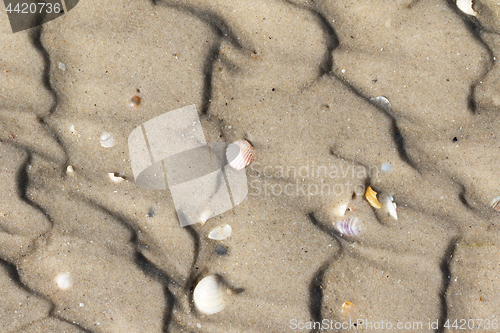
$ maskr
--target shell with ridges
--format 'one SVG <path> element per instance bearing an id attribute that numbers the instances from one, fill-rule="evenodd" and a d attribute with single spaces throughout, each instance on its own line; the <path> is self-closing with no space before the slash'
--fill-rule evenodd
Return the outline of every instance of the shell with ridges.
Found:
<path id="1" fill-rule="evenodd" d="M 474 1 L 472 0 L 457 0 L 456 3 L 457 7 L 464 13 L 471 16 L 477 16 L 478 14 L 473 8 Z"/>
<path id="2" fill-rule="evenodd" d="M 361 232 L 360 224 L 358 219 L 355 217 L 350 217 L 352 218 L 348 218 L 341 220 L 337 221 L 336 227 L 341 234 L 348 236 L 359 236 Z"/>
<path id="3" fill-rule="evenodd" d="M 220 278 L 215 275 L 210 275 L 201 280 L 197 285 L 194 290 L 193 297 L 194 303 L 198 311 L 204 314 L 208 315 L 217 313 L 223 310 L 225 306 L 224 297 L 225 292 L 220 282 Z"/>
<path id="4" fill-rule="evenodd" d="M 372 186 L 368 186 L 365 192 L 365 197 L 372 207 L 379 209 L 382 207 L 381 203 L 378 201 L 377 196 L 377 192 L 374 191 L 371 187 Z"/>
<path id="5" fill-rule="evenodd" d="M 233 143 L 228 146 L 226 152 L 226 157 L 228 162 L 231 167 L 238 171 L 243 169 L 253 161 L 255 153 L 255 149 L 251 146 L 249 142 L 245 140 L 241 140 Z"/>
<path id="6" fill-rule="evenodd" d="M 388 195 L 386 198 L 386 202 L 385 202 L 384 206 L 387 211 L 393 218 L 397 220 L 398 219 L 397 212 L 396 210 L 397 206 L 392 195 Z"/>

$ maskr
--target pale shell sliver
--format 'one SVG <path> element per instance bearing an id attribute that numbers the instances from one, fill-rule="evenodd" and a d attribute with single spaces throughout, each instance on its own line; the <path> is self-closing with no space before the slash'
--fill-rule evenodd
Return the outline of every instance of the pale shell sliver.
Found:
<path id="1" fill-rule="evenodd" d="M 194 290 L 193 297 L 194 303 L 198 311 L 204 314 L 208 315 L 217 313 L 223 310 L 225 306 L 224 297 L 225 292 L 220 282 L 220 278 L 215 275 L 210 275 L 201 280 L 197 285 Z"/>
<path id="2" fill-rule="evenodd" d="M 223 240 L 231 236 L 232 230 L 231 226 L 227 225 L 229 224 L 225 224 L 217 227 L 211 230 L 208 236 L 210 239 L 219 240 Z"/>
<path id="3" fill-rule="evenodd" d="M 237 141 L 229 145 L 226 151 L 226 157 L 228 162 L 231 167 L 238 171 L 243 169 L 252 162 L 254 158 L 255 150 L 250 144 L 250 143 L 245 140 L 240 140 L 242 141 Z"/>
<path id="4" fill-rule="evenodd" d="M 456 3 L 457 7 L 464 13 L 468 15 L 475 16 L 479 15 L 478 14 L 473 8 L 473 0 L 457 0 Z"/>

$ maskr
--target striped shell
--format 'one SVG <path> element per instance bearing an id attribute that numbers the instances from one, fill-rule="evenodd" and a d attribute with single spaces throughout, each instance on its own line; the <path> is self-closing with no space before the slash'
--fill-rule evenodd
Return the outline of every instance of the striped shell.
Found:
<path id="1" fill-rule="evenodd" d="M 344 235 L 349 236 L 359 236 L 361 232 L 359 220 L 357 218 L 353 217 L 337 221 L 337 225 L 336 226 L 339 232 Z"/>
<path id="2" fill-rule="evenodd" d="M 226 157 L 228 162 L 231 167 L 238 171 L 243 169 L 247 166 L 253 161 L 255 153 L 255 149 L 251 146 L 249 142 L 245 140 L 240 140 L 242 141 L 237 141 L 229 145 L 226 151 Z"/>
<path id="3" fill-rule="evenodd" d="M 201 280 L 197 285 L 194 290 L 193 297 L 194 303 L 198 311 L 204 314 L 208 315 L 217 313 L 223 310 L 225 306 L 224 297 L 225 292 L 221 286 L 219 277 L 215 275 L 210 275 Z"/>

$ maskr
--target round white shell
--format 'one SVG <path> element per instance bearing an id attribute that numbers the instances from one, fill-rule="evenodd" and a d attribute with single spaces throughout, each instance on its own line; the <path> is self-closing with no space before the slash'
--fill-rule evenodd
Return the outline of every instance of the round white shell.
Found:
<path id="1" fill-rule="evenodd" d="M 457 7 L 464 13 L 468 15 L 475 16 L 476 16 L 479 14 L 472 8 L 473 4 L 473 0 L 457 0 L 456 3 Z"/>
<path id="2" fill-rule="evenodd" d="M 231 226 L 227 225 L 229 224 L 225 224 L 217 227 L 211 230 L 208 236 L 210 239 L 219 240 L 223 240 L 231 236 L 232 230 Z"/>
<path id="3" fill-rule="evenodd" d="M 113 137 L 111 133 L 105 132 L 100 136 L 100 142 L 101 146 L 106 148 L 110 148 L 116 145 L 115 139 Z"/>
<path id="4" fill-rule="evenodd" d="M 64 290 L 70 288 L 72 284 L 72 281 L 70 276 L 69 273 L 59 273 L 54 279 L 54 281 L 59 288 Z"/>
<path id="5" fill-rule="evenodd" d="M 238 171 L 243 169 L 252 162 L 254 158 L 254 154 L 255 150 L 250 144 L 250 143 L 245 140 L 240 140 L 242 141 L 237 141 L 229 145 L 226 151 L 226 157 L 231 167 Z"/>
<path id="6" fill-rule="evenodd" d="M 349 236 L 356 236 L 360 235 L 361 232 L 359 220 L 355 217 L 350 217 L 352 218 L 348 218 L 341 220 L 338 221 L 336 226 L 339 232 L 344 235 Z"/>
<path id="7" fill-rule="evenodd" d="M 225 306 L 224 297 L 224 292 L 223 288 L 220 283 L 218 277 L 214 275 L 210 275 L 201 280 L 197 285 L 194 290 L 193 297 L 194 303 L 196 307 L 201 313 L 209 315 L 217 313 L 223 310 Z"/>

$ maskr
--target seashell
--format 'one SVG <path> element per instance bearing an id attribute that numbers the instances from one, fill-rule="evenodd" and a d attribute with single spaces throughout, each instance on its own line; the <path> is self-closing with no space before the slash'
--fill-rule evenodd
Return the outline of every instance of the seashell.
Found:
<path id="1" fill-rule="evenodd" d="M 392 217 L 397 220 L 398 219 L 396 210 L 397 206 L 395 202 L 392 200 L 394 200 L 392 195 L 388 195 L 386 198 L 386 200 L 384 206 Z"/>
<path id="2" fill-rule="evenodd" d="M 348 205 L 347 203 L 343 203 L 338 205 L 333 208 L 333 214 L 336 216 L 344 216 L 347 209 Z"/>
<path id="3" fill-rule="evenodd" d="M 71 278 L 69 274 L 70 273 L 59 273 L 54 279 L 54 281 L 59 288 L 64 290 L 70 288 L 72 284 Z"/>
<path id="4" fill-rule="evenodd" d="M 111 133 L 105 132 L 100 136 L 100 142 L 101 146 L 106 148 L 110 148 L 116 145 L 116 143 Z"/>
<path id="5" fill-rule="evenodd" d="M 229 224 L 226 224 L 219 226 L 211 230 L 208 236 L 210 239 L 219 240 L 223 240 L 231 236 L 232 230 L 231 226 L 227 225 Z"/>
<path id="6" fill-rule="evenodd" d="M 348 236 L 359 236 L 361 233 L 360 225 L 359 221 L 356 217 L 352 217 L 350 218 L 349 218 L 337 221 L 336 227 L 341 234 Z"/>
<path id="7" fill-rule="evenodd" d="M 381 203 L 378 201 L 377 196 L 377 192 L 374 191 L 371 187 L 372 186 L 368 186 L 365 192 L 365 197 L 372 207 L 379 209 L 382 207 Z"/>
<path id="8" fill-rule="evenodd" d="M 137 107 L 141 104 L 142 98 L 136 95 L 132 97 L 129 103 L 129 106 L 133 108 Z"/>
<path id="9" fill-rule="evenodd" d="M 500 197 L 498 197 L 494 199 L 491 202 L 491 207 L 497 210 L 498 211 L 500 211 Z"/>
<path id="10" fill-rule="evenodd" d="M 71 134 L 76 135 L 77 133 L 77 132 L 74 125 L 70 125 L 69 130 Z"/>
<path id="11" fill-rule="evenodd" d="M 347 301 L 343 303 L 342 308 L 342 313 L 345 313 L 350 310 L 353 306 L 352 302 Z"/>
<path id="12" fill-rule="evenodd" d="M 69 165 L 68 164 L 66 171 L 68 174 L 71 173 L 75 172 L 74 171 L 74 170 L 73 166 Z"/>
<path id="13" fill-rule="evenodd" d="M 390 107 L 390 103 L 389 101 L 386 97 L 382 96 L 378 96 L 376 97 L 370 98 L 370 102 L 371 101 L 378 106 L 384 108 L 388 108 Z"/>
<path id="14" fill-rule="evenodd" d="M 227 148 L 226 153 L 226 157 L 230 166 L 236 170 L 242 170 L 253 161 L 255 153 L 255 149 L 251 146 L 249 142 L 245 140 L 240 140 L 242 141 L 237 141 L 231 144 Z"/>
<path id="15" fill-rule="evenodd" d="M 65 71 L 65 64 L 60 62 L 59 62 L 58 66 L 61 70 Z"/>
<path id="16" fill-rule="evenodd" d="M 124 179 L 124 177 L 120 176 L 119 173 L 108 173 L 108 177 L 115 183 L 119 183 L 123 181 Z"/>
<path id="17" fill-rule="evenodd" d="M 193 297 L 194 303 L 196 307 L 201 313 L 209 315 L 217 313 L 223 310 L 225 306 L 224 297 L 225 292 L 220 282 L 220 278 L 215 275 L 210 275 L 201 280 L 197 285 L 194 290 Z"/>
<path id="18" fill-rule="evenodd" d="M 457 7 L 464 13 L 471 16 L 477 16 L 478 14 L 472 7 L 474 3 L 474 1 L 472 0 L 457 0 L 456 3 Z"/>

